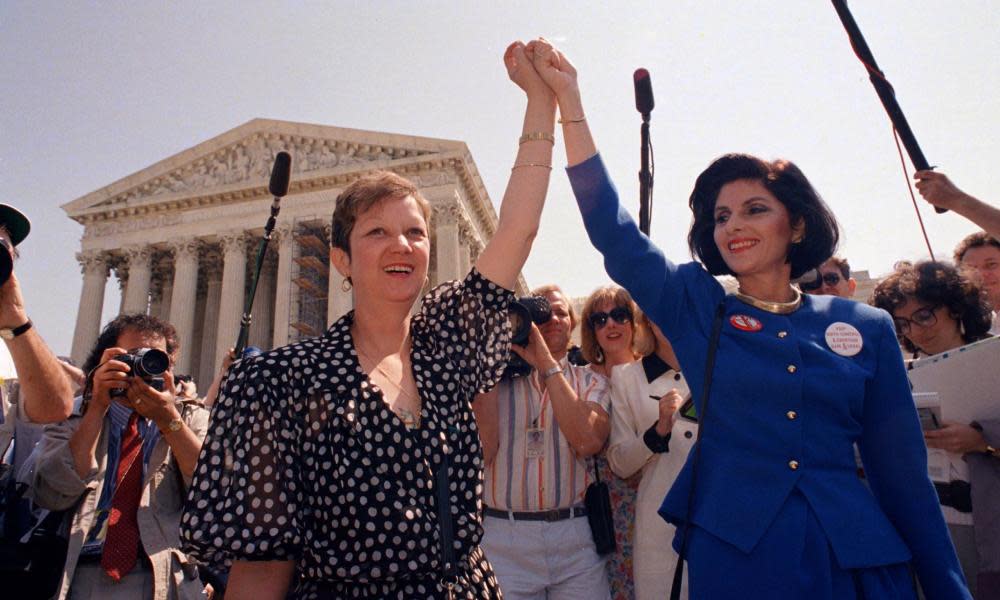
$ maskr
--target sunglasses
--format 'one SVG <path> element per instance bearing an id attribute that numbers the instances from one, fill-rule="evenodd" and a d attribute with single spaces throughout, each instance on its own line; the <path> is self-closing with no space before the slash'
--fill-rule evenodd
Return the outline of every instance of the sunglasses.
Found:
<path id="1" fill-rule="evenodd" d="M 911 329 L 911 324 L 919 325 L 922 328 L 931 327 L 937 323 L 935 312 L 939 306 L 920 308 L 913 312 L 910 318 L 900 317 L 893 317 L 894 324 L 898 332 L 903 335 L 908 335 Z"/>
<path id="2" fill-rule="evenodd" d="M 810 291 L 817 290 L 825 284 L 831 287 L 838 285 L 842 279 L 839 274 L 831 272 L 825 274 L 820 278 L 810 281 L 800 283 L 800 288 L 804 291 Z"/>
<path id="3" fill-rule="evenodd" d="M 633 315 L 629 309 L 622 307 L 617 307 L 608 312 L 601 311 L 592 313 L 589 318 L 589 322 L 595 330 L 603 327 L 608 321 L 609 317 L 619 324 L 625 324 L 632 321 Z"/>

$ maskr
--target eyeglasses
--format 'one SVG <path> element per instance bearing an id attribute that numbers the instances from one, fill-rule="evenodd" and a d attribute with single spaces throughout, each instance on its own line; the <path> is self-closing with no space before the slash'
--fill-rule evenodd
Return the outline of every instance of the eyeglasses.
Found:
<path id="1" fill-rule="evenodd" d="M 609 317 L 619 324 L 624 324 L 632 321 L 633 315 L 629 309 L 622 307 L 617 307 L 608 312 L 596 312 L 591 314 L 588 321 L 595 330 L 600 329 L 608 322 Z"/>
<path id="2" fill-rule="evenodd" d="M 838 285 L 842 279 L 839 274 L 832 272 L 821 275 L 823 276 L 811 281 L 800 283 L 800 288 L 804 291 L 811 291 L 819 289 L 824 284 L 831 287 Z"/>
<path id="3" fill-rule="evenodd" d="M 937 323 L 936 311 L 939 306 L 921 308 L 912 313 L 910 318 L 893 316 L 893 321 L 898 332 L 903 335 L 908 335 L 911 329 L 911 324 L 915 324 L 923 328 L 931 327 Z"/>

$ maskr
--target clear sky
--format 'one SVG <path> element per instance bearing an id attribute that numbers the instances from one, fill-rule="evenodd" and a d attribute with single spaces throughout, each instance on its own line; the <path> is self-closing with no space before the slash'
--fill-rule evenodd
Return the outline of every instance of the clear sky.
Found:
<path id="1" fill-rule="evenodd" d="M 464 140 L 468 144 L 495 204 L 501 199 L 516 147 L 524 105 L 523 94 L 507 80 L 500 57 L 509 41 L 543 35 L 556 42 L 577 66 L 590 125 L 627 205 L 636 208 L 639 116 L 635 111 L 631 75 L 637 66 L 650 69 L 656 101 L 651 130 L 657 166 L 652 237 L 673 259 L 686 261 L 687 197 L 698 173 L 716 156 L 735 150 L 797 161 L 837 214 L 844 232 L 842 251 L 856 268 L 884 275 L 896 260 L 926 258 L 888 121 L 829 1 L 674 0 L 645 3 L 603 2 L 113 2 L 99 3 L 5 0 L 0 6 L 0 200 L 17 206 L 30 215 L 34 226 L 17 267 L 30 315 L 56 353 L 69 354 L 82 280 L 74 257 L 83 228 L 67 218 L 59 206 L 256 117 Z M 991 0 L 881 0 L 852 2 L 852 10 L 878 62 L 891 82 L 929 161 L 974 195 L 993 201 L 1000 179 L 1000 61 L 1000 5 Z M 587 242 L 564 174 L 556 168 L 538 241 L 524 271 L 530 286 L 555 281 L 573 295 L 584 295 L 607 281 L 600 259 Z M 954 215 L 937 216 L 921 205 L 935 252 L 943 258 L 973 226 Z M 105 306 L 117 308 L 117 287 L 110 282 Z M 553 162 L 565 164 L 560 140 Z"/>

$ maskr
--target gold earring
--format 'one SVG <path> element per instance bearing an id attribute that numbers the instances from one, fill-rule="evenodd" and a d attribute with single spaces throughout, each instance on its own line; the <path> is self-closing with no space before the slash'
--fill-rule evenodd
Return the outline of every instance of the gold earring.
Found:
<path id="1" fill-rule="evenodd" d="M 352 279 L 348 276 L 343 279 L 341 286 L 342 291 L 346 293 L 347 292 L 351 291 L 352 287 Z"/>

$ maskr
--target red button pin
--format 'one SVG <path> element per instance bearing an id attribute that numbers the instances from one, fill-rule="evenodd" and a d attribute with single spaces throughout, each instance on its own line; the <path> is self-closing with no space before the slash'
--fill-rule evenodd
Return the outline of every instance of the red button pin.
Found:
<path id="1" fill-rule="evenodd" d="M 758 320 L 750 316 L 741 314 L 737 314 L 730 317 L 729 321 L 733 327 L 742 331 L 751 332 L 759 332 L 763 327 L 762 323 Z"/>

